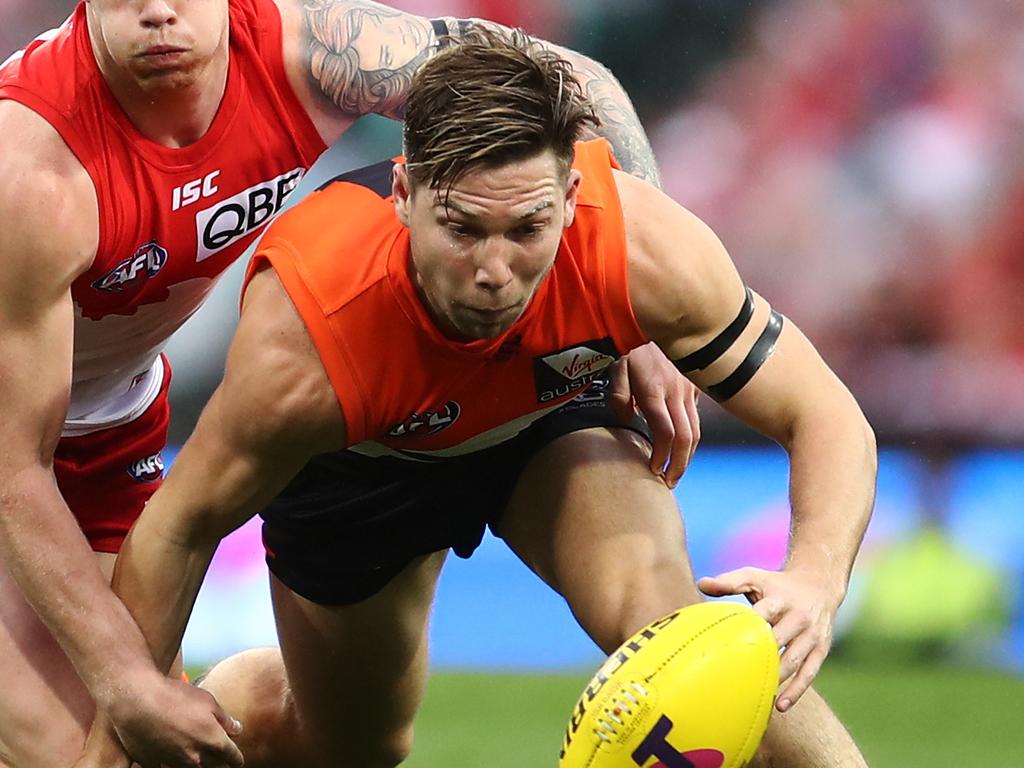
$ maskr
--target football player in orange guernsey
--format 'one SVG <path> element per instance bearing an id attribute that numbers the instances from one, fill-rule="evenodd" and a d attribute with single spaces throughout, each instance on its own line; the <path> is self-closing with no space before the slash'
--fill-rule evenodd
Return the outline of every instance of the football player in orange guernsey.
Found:
<path id="1" fill-rule="evenodd" d="M 151 665 L 144 639 L 108 587 L 114 557 L 134 520 L 160 483 L 168 420 L 169 367 L 161 352 L 171 334 L 198 308 L 222 272 L 243 253 L 283 204 L 317 156 L 365 113 L 401 117 L 413 70 L 436 50 L 440 39 L 482 23 L 418 17 L 368 0 L 87 0 L 67 20 L 0 64 L 0 290 L 0 419 L 4 440 L 0 484 L 0 764 L 6 768 L 64 768 L 79 754 L 97 702 L 107 710 L 130 743 L 133 722 L 170 732 L 196 712 L 209 712 L 208 696 L 190 686 L 169 682 Z M 696 425 L 693 389 L 655 348 L 633 353 L 625 375 L 656 433 L 652 467 L 674 482 L 693 449 Z M 604 119 L 602 130 L 628 171 L 656 180 L 653 156 L 626 95 L 603 66 L 567 51 Z"/>
<path id="2" fill-rule="evenodd" d="M 203 684 L 245 728 L 235 736 L 249 766 L 396 766 L 410 753 L 412 724 L 425 684 L 427 622 L 437 577 L 449 549 L 468 556 L 488 524 L 533 571 L 566 599 L 581 625 L 605 652 L 663 612 L 701 599 L 686 556 L 683 527 L 669 487 L 650 473 L 643 426 L 616 420 L 599 396 L 602 371 L 622 353 L 653 340 L 687 376 L 735 415 L 781 443 L 791 455 L 793 522 L 788 559 L 779 572 L 749 568 L 700 582 L 706 594 L 748 594 L 784 649 L 778 710 L 759 759 L 773 766 L 863 766 L 847 734 L 808 688 L 830 648 L 832 629 L 872 507 L 876 462 L 873 434 L 854 400 L 794 324 L 745 287 L 720 243 L 708 228 L 652 185 L 619 171 L 604 140 L 577 142 L 594 113 L 564 61 L 518 34 L 507 41 L 478 32 L 424 64 L 414 79 L 406 116 L 405 158 L 337 177 L 272 224 L 248 270 L 241 321 L 222 381 L 161 490 L 154 496 L 126 541 L 115 570 L 114 586 L 136 618 L 161 666 L 168 669 L 217 541 L 253 515 L 261 512 L 281 649 L 251 651 L 216 665 Z M 154 734 L 164 763 L 181 766 L 225 737 L 212 713 L 190 733 Z M 110 732 L 96 728 L 96 753 L 114 743 Z"/>

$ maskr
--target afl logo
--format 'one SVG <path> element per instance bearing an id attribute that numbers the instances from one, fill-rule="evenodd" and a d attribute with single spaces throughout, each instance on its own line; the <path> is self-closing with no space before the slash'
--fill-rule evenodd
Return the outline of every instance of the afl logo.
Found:
<path id="1" fill-rule="evenodd" d="M 435 410 L 419 413 L 414 412 L 402 422 L 393 426 L 387 433 L 387 437 L 396 438 L 409 437 L 415 433 L 419 436 L 428 436 L 436 434 L 448 428 L 459 418 L 461 411 L 459 404 L 454 401 L 449 401 Z"/>
<path id="2" fill-rule="evenodd" d="M 152 455 L 136 461 L 130 464 L 127 469 L 128 473 L 137 481 L 142 483 L 153 482 L 161 478 L 163 474 L 164 466 L 162 455 L 159 452 Z"/>
<path id="3" fill-rule="evenodd" d="M 159 273 L 167 263 L 169 252 L 152 240 L 138 247 L 132 256 L 122 261 L 110 271 L 92 283 L 92 287 L 98 290 L 110 292 L 122 292 L 128 289 L 137 287 L 149 278 Z"/>

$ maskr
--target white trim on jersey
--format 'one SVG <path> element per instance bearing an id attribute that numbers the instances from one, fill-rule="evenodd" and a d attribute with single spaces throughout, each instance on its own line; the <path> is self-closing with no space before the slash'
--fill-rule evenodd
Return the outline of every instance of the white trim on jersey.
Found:
<path id="1" fill-rule="evenodd" d="M 107 400 L 94 410 L 75 418 L 65 419 L 61 437 L 75 437 L 126 424 L 141 416 L 156 399 L 160 392 L 166 375 L 166 370 L 162 355 L 158 355 L 150 368 L 136 375 L 127 389 L 119 396 Z"/>
<path id="2" fill-rule="evenodd" d="M 45 42 L 54 38 L 65 28 L 69 25 L 72 20 L 74 13 L 59 26 L 45 31 L 32 40 L 24 47 L 16 51 L 0 64 L 0 70 L 8 65 L 20 59 L 24 54 L 25 48 L 35 42 Z"/>

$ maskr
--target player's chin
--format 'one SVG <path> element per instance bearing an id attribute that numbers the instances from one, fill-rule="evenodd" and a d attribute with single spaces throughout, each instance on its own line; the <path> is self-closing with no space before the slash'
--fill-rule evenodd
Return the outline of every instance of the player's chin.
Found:
<path id="1" fill-rule="evenodd" d="M 483 340 L 496 338 L 509 330 L 519 317 L 521 313 L 517 312 L 508 312 L 492 319 L 480 319 L 476 315 L 459 318 L 455 324 L 460 334 L 470 339 Z"/>
<path id="2" fill-rule="evenodd" d="M 173 67 L 156 67 L 144 64 L 135 68 L 135 77 L 141 89 L 148 93 L 157 93 L 163 91 L 176 91 L 188 88 L 196 83 L 201 68 L 195 62 L 186 62 Z"/>

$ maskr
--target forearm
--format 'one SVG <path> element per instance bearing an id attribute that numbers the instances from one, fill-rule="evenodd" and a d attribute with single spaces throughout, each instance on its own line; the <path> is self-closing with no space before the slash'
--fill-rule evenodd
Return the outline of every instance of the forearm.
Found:
<path id="1" fill-rule="evenodd" d="M 874 500 L 877 458 L 873 432 L 847 392 L 840 405 L 807 412 L 795 425 L 790 443 L 792 521 L 786 567 L 818 571 L 840 600 L 845 596 L 852 568 L 871 515 Z"/>
<path id="2" fill-rule="evenodd" d="M 177 535 L 158 515 L 144 515 L 132 530 L 119 555 L 114 573 L 113 588 L 133 616 L 158 667 L 164 673 L 169 671 L 176 657 L 193 605 L 219 539 L 184 537 Z"/>
<path id="3" fill-rule="evenodd" d="M 0 556 L 21 588 L 25 596 L 59 643 L 94 698 L 102 703 L 116 697 L 119 683 L 126 672 L 153 667 L 144 638 L 125 607 L 115 596 L 100 569 L 94 555 L 57 488 L 52 474 L 45 466 L 26 468 L 16 475 L 4 478 L 0 503 Z"/>

